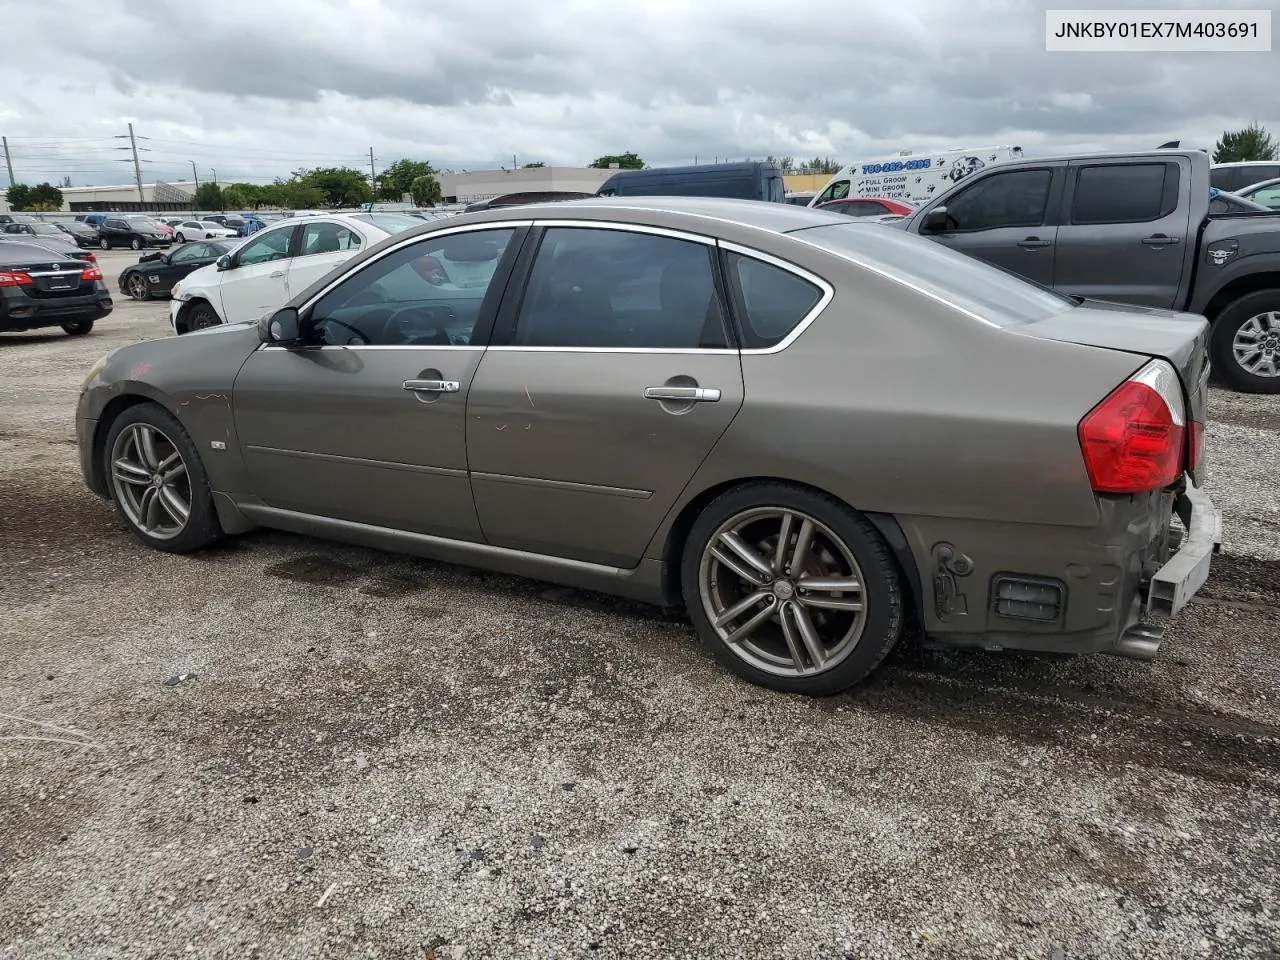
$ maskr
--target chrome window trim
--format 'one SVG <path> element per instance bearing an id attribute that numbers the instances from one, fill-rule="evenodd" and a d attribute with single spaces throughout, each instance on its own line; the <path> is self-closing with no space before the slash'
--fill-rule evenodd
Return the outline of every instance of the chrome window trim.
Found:
<path id="1" fill-rule="evenodd" d="M 824 279 L 804 268 L 784 259 L 738 244 L 722 240 L 719 244 L 721 249 L 751 259 L 755 259 L 791 273 L 795 276 L 817 287 L 821 293 L 819 300 L 801 319 L 783 339 L 772 347 L 744 349 L 740 352 L 745 355 L 767 355 L 781 352 L 802 335 L 809 326 L 825 309 L 834 297 L 834 287 Z"/>
<path id="2" fill-rule="evenodd" d="M 469 231 L 477 231 L 493 229 L 517 229 L 534 225 L 534 221 L 526 219 L 509 221 L 503 220 L 454 226 L 414 234 L 387 248 L 376 256 L 361 264 L 356 270 L 344 273 L 299 307 L 300 314 L 309 310 L 320 300 L 340 284 L 379 263 L 382 259 L 411 245 L 433 238 Z"/>
<path id="3" fill-rule="evenodd" d="M 534 222 L 540 227 L 550 228 L 604 229 L 653 235 L 702 244 L 706 246 L 715 246 L 717 242 L 716 238 L 671 228 L 640 224 L 624 223 L 609 221 L 562 219 L 539 219 Z"/>
<path id="4" fill-rule="evenodd" d="M 269 343 L 260 343 L 256 350 L 280 350 L 293 352 L 352 350 L 369 351 L 394 351 L 398 350 L 415 351 L 443 351 L 480 352 L 491 348 L 475 345 L 377 345 L 367 344 L 335 345 L 331 344 L 321 345 L 288 346 Z"/>

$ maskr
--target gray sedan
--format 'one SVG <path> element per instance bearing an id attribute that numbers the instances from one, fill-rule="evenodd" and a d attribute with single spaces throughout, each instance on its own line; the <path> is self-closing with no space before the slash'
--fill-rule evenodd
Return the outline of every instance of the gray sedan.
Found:
<path id="1" fill-rule="evenodd" d="M 828 695 L 866 678 L 913 623 L 928 644 L 1154 657 L 1161 641 L 1156 614 L 1175 615 L 1205 580 L 1219 536 L 1215 508 L 1199 489 L 1207 375 L 1203 318 L 1071 300 L 921 238 L 794 205 L 691 198 L 601 198 L 463 215 L 388 238 L 330 273 L 268 318 L 125 347 L 103 358 L 86 376 L 76 422 L 84 477 L 144 545 L 184 553 L 261 526 L 326 537 L 687 608 L 697 632 L 721 662 L 748 680 L 785 691 Z"/>

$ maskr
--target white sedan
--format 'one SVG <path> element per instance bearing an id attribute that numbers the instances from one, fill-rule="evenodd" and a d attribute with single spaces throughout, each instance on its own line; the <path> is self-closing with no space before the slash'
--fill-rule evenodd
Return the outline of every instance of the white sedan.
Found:
<path id="1" fill-rule="evenodd" d="M 287 303 L 290 298 L 351 257 L 391 235 L 425 225 L 423 220 L 398 213 L 371 213 L 320 215 L 286 220 L 258 231 L 212 265 L 195 270 L 172 288 L 170 305 L 171 323 L 177 335 L 225 323 L 253 320 Z"/>
<path id="2" fill-rule="evenodd" d="M 178 222 L 170 222 L 174 229 L 176 242 L 183 243 L 194 240 L 221 239 L 238 236 L 238 230 L 228 228 L 215 221 L 206 221 L 186 220 Z"/>

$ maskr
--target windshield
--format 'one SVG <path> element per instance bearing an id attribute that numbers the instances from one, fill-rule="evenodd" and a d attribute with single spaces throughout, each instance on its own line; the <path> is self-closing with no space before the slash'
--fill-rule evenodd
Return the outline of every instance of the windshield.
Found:
<path id="1" fill-rule="evenodd" d="M 416 217 L 404 214 L 388 213 L 365 213 L 353 215 L 358 219 L 363 220 L 391 234 L 395 234 L 408 229 L 422 226 L 422 220 Z"/>
<path id="2" fill-rule="evenodd" d="M 844 256 L 919 288 L 925 292 L 994 324 L 1005 327 L 1035 322 L 1077 307 L 1077 301 L 991 265 L 949 249 L 939 243 L 918 237 L 893 227 L 852 222 L 791 231 L 790 235 L 838 255 Z"/>
<path id="3" fill-rule="evenodd" d="M 46 223 L 39 223 L 30 225 L 34 233 L 39 234 L 59 235 L 63 232 L 59 228 L 52 224 Z"/>
<path id="4" fill-rule="evenodd" d="M 159 224 L 148 218 L 139 218 L 131 217 L 126 219 L 129 226 L 136 230 L 141 230 L 154 231 L 159 229 Z"/>

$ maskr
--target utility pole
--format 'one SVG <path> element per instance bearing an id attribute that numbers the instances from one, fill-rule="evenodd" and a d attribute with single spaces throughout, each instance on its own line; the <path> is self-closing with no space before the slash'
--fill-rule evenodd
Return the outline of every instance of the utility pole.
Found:
<path id="1" fill-rule="evenodd" d="M 369 150 L 369 157 L 371 176 L 371 189 L 376 200 L 377 189 L 374 151 L 372 145 Z"/>
<path id="2" fill-rule="evenodd" d="M 190 163 L 192 167 L 193 171 L 193 177 L 196 191 L 198 191 L 199 187 L 198 173 L 195 161 L 191 159 Z"/>
<path id="3" fill-rule="evenodd" d="M 10 187 L 14 186 L 16 183 L 12 165 L 11 157 L 7 143 L 7 137 L 0 137 L 0 141 L 3 145 Z"/>
<path id="4" fill-rule="evenodd" d="M 137 189 L 140 203 L 145 203 L 145 196 L 143 187 L 137 146 L 132 122 L 128 124 L 130 144 L 131 149 Z"/>

